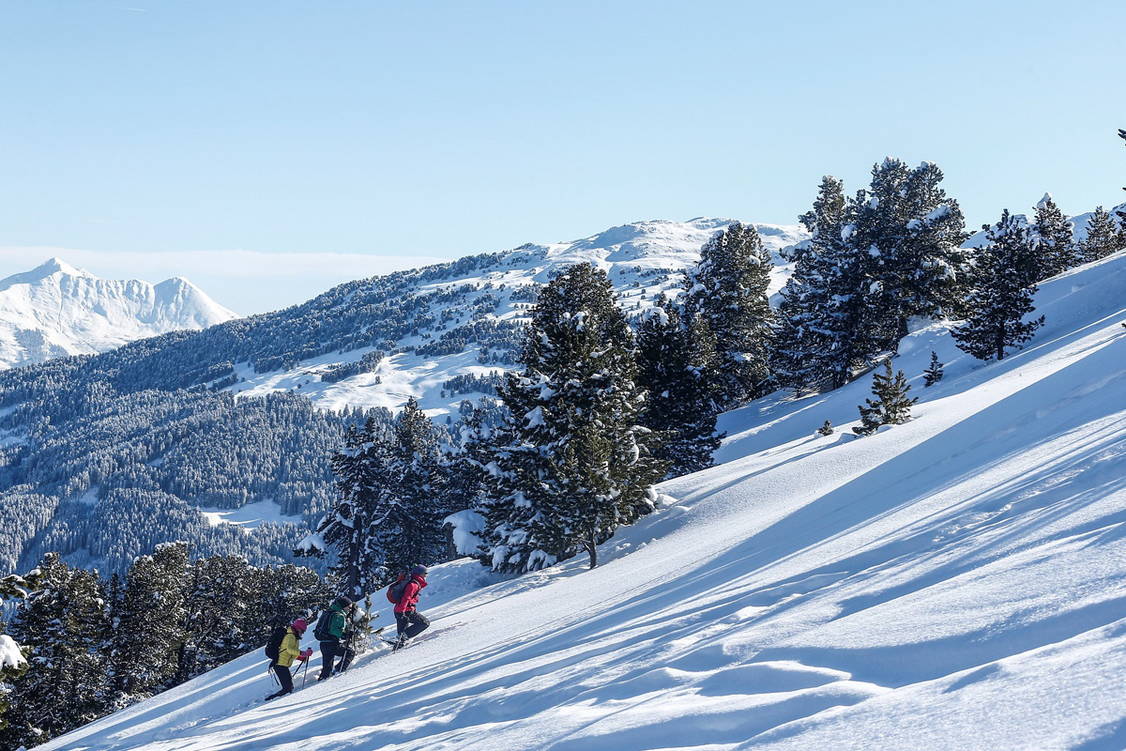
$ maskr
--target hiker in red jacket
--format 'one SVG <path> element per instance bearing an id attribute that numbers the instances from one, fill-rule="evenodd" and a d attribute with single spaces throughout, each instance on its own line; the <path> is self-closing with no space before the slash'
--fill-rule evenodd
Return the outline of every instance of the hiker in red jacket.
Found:
<path id="1" fill-rule="evenodd" d="M 402 648 L 409 641 L 430 626 L 430 621 L 416 610 L 421 590 L 427 586 L 426 577 L 428 570 L 424 565 L 416 565 L 409 571 L 409 579 L 403 588 L 403 592 L 394 608 L 394 612 L 397 624 L 398 636 L 394 649 Z"/>

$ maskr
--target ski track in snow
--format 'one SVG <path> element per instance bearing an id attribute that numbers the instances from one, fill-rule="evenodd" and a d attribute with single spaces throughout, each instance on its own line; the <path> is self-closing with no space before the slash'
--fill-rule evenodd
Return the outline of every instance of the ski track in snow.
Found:
<path id="1" fill-rule="evenodd" d="M 467 559 L 436 567 L 420 606 L 434 620 L 433 635 L 394 655 L 381 650 L 361 656 L 348 673 L 263 705 L 270 685 L 258 652 L 40 747 L 46 750 L 153 751 L 544 749 L 555 751 L 670 749 L 1064 749 L 1107 751 L 1126 747 L 1126 354 L 1126 252 L 1045 282 L 1037 302 L 1048 323 L 1028 347 L 999 363 L 980 363 L 959 352 L 940 325 L 912 333 L 893 365 L 909 374 L 919 401 L 912 421 L 859 440 L 848 433 L 871 381 L 868 377 L 835 392 L 799 400 L 771 399 L 725 415 L 721 427 L 729 433 L 717 467 L 663 484 L 675 503 L 615 536 L 602 547 L 603 565 L 591 572 L 578 559 L 518 578 L 498 577 Z M 928 390 L 920 382 L 932 348 L 946 364 L 946 378 Z M 813 434 L 826 418 L 838 428 L 832 436 Z"/>

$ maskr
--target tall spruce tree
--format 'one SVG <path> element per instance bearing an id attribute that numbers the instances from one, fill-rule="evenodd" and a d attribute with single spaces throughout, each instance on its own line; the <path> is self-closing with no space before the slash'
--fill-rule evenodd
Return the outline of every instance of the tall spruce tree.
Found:
<path id="1" fill-rule="evenodd" d="M 831 388 L 838 388 L 850 382 L 858 370 L 862 370 L 888 347 L 888 343 L 894 340 L 897 329 L 896 308 L 890 304 L 884 283 L 883 262 L 877 241 L 881 236 L 883 221 L 878 211 L 879 199 L 868 195 L 867 190 L 859 190 L 846 207 L 846 222 L 841 229 L 841 241 L 836 253 L 825 259 L 829 296 L 825 312 L 831 345 L 823 357 L 824 378 Z"/>
<path id="2" fill-rule="evenodd" d="M 873 377 L 872 392 L 876 399 L 866 399 L 866 405 L 858 407 L 861 417 L 862 425 L 853 428 L 853 432 L 862 436 L 867 436 L 877 431 L 881 426 L 906 423 L 910 418 L 910 409 L 919 400 L 907 397 L 910 387 L 903 371 L 892 372 L 890 358 L 885 360 L 883 373 L 875 373 Z"/>
<path id="3" fill-rule="evenodd" d="M 193 562 L 190 567 L 190 578 L 185 592 L 184 619 L 182 626 L 184 638 L 177 656 L 177 667 L 174 683 L 181 683 L 206 670 L 224 663 L 255 646 L 253 637 L 248 633 L 249 615 L 255 599 L 253 567 L 242 556 L 211 556 Z"/>
<path id="4" fill-rule="evenodd" d="M 253 569 L 253 605 L 247 614 L 248 623 L 244 630 L 247 635 L 247 643 L 255 647 L 263 645 L 271 628 L 276 625 L 289 623 L 299 616 L 307 616 L 328 606 L 334 595 L 331 582 L 321 578 L 316 572 L 308 568 L 291 564 L 276 565 Z"/>
<path id="5" fill-rule="evenodd" d="M 1126 246 L 1126 228 L 1120 228 L 1113 218 L 1102 206 L 1098 206 L 1092 215 L 1087 226 L 1087 237 L 1079 243 L 1079 260 L 1084 263 L 1100 259 L 1109 255 Z"/>
<path id="6" fill-rule="evenodd" d="M 719 397 L 724 408 L 734 407 L 769 390 L 773 382 L 768 364 L 773 333 L 773 312 L 768 302 L 767 291 L 773 263 L 754 226 L 736 222 L 709 240 L 701 250 L 701 261 L 685 275 L 683 303 L 686 317 L 700 316 L 713 333 L 721 363 L 719 370 Z"/>
<path id="7" fill-rule="evenodd" d="M 499 424 L 503 417 L 503 409 L 498 402 L 484 396 L 478 405 L 463 401 L 461 409 L 462 418 L 455 427 L 454 441 L 456 450 L 447 458 L 447 472 L 450 484 L 448 492 L 452 500 L 453 513 L 470 512 L 477 514 L 488 504 L 491 468 L 497 446 L 506 443 Z M 456 552 L 465 555 L 475 555 L 479 553 L 472 540 Z M 449 525 L 461 527 L 450 519 Z"/>
<path id="8" fill-rule="evenodd" d="M 871 283 L 861 303 L 871 308 L 863 320 L 862 339 L 871 343 L 868 359 L 884 351 L 896 351 L 900 339 L 907 334 L 909 318 L 918 317 L 932 318 L 948 312 L 956 305 L 962 291 L 961 278 L 966 263 L 965 252 L 959 247 L 966 238 L 963 217 L 956 201 L 948 197 L 940 185 L 944 175 L 934 163 L 924 162 L 914 169 L 897 159 L 888 158 L 873 167 L 870 187 L 858 195 L 853 207 L 853 229 L 849 234 L 852 257 L 866 260 L 866 271 Z"/>
<path id="9" fill-rule="evenodd" d="M 722 435 L 716 432 L 717 405 L 715 387 L 718 363 L 713 336 L 701 316 L 685 322 L 677 305 L 662 296 L 640 323 L 637 334 L 637 358 L 639 369 L 639 382 L 648 392 L 641 423 L 659 434 L 661 440 L 654 454 L 669 465 L 668 477 L 680 476 L 712 466 L 714 453 L 721 443 Z"/>
<path id="10" fill-rule="evenodd" d="M 639 424 L 645 394 L 638 385 L 632 335 L 620 310 L 614 304 L 613 289 L 605 272 L 581 263 L 566 269 L 540 292 L 522 354 L 523 371 L 510 375 L 500 392 L 509 418 L 502 432 L 508 441 L 499 447 L 490 468 L 489 499 L 481 511 L 485 519 L 483 561 L 499 571 L 523 571 L 541 568 L 586 549 L 591 567 L 597 566 L 597 545 L 609 538 L 619 526 L 629 524 L 653 508 L 653 484 L 665 474 L 666 464 L 654 456 L 655 434 Z"/>
<path id="11" fill-rule="evenodd" d="M 1032 235 L 1040 268 L 1038 282 L 1074 267 L 1078 262 L 1077 248 L 1073 238 L 1073 226 L 1055 203 L 1051 195 L 1046 193 L 1036 207 L 1035 219 Z"/>
<path id="12" fill-rule="evenodd" d="M 29 595 L 16 612 L 11 627 L 13 636 L 29 648 L 29 669 L 15 680 L 7 727 L 0 731 L 0 745 L 6 748 L 35 745 L 100 717 L 107 703 L 105 658 L 99 648 L 106 629 L 104 592 L 96 572 L 68 567 L 57 554 L 50 553 L 38 566 L 39 589 Z"/>
<path id="13" fill-rule="evenodd" d="M 344 449 L 332 457 L 338 496 L 332 508 L 317 527 L 323 539 L 336 550 L 337 562 L 332 571 L 338 576 L 344 593 L 356 600 L 384 585 L 395 573 L 418 563 L 434 563 L 445 559 L 445 539 L 440 522 L 447 514 L 447 478 L 439 444 L 439 432 L 412 397 L 390 427 L 370 419 L 361 431 L 349 432 Z"/>
<path id="14" fill-rule="evenodd" d="M 335 476 L 336 496 L 332 507 L 319 523 L 317 531 L 325 542 L 335 550 L 336 561 L 331 570 L 340 582 L 341 593 L 355 600 L 382 585 L 384 554 L 372 532 L 372 525 L 378 517 L 378 507 L 384 498 L 391 459 L 390 452 L 392 437 L 386 425 L 369 419 L 361 429 L 350 428 L 345 437 L 345 443 L 341 450 L 334 454 L 331 461 Z"/>
<path id="15" fill-rule="evenodd" d="M 963 216 L 957 201 L 947 196 L 940 184 L 944 176 L 935 163 L 924 162 L 911 170 L 899 191 L 903 194 L 900 220 L 903 224 L 903 239 L 896 251 L 889 272 L 889 292 L 897 307 L 898 327 L 897 335 L 900 339 L 908 333 L 908 321 L 912 318 L 936 318 L 950 315 L 958 309 L 966 286 L 967 254 L 961 246 L 968 237 Z"/>
<path id="16" fill-rule="evenodd" d="M 971 288 L 967 301 L 968 317 L 962 325 L 951 331 L 960 349 L 980 359 L 1004 359 L 1006 348 L 1021 345 L 1030 339 L 1037 328 L 1043 324 L 1043 317 L 1027 322 L 1022 319 L 1034 310 L 1033 299 L 1042 268 L 1037 248 L 1027 227 L 1005 209 L 999 222 L 987 228 L 987 244 L 977 251 L 971 278 Z"/>
<path id="17" fill-rule="evenodd" d="M 842 182 L 834 176 L 824 176 L 812 209 L 799 218 L 811 234 L 810 239 L 793 247 L 785 257 L 793 264 L 792 272 L 781 292 L 772 362 L 772 368 L 780 384 L 793 390 L 797 395 L 827 386 L 831 382 L 835 359 L 851 360 L 850 356 L 841 352 L 850 348 L 847 336 L 838 324 L 835 314 L 833 285 L 846 251 L 842 231 L 845 225 L 846 205 Z"/>
<path id="18" fill-rule="evenodd" d="M 439 432 L 412 396 L 395 420 L 387 474 L 387 486 L 380 496 L 372 521 L 372 532 L 384 559 L 381 576 L 386 580 L 416 564 L 430 564 L 445 560 L 446 550 L 442 521 L 452 510 L 448 505 L 445 465 L 440 449 Z"/>
<path id="19" fill-rule="evenodd" d="M 137 557 L 126 576 L 126 583 L 114 633 L 111 656 L 118 702 L 148 697 L 174 684 L 185 643 L 186 599 L 190 579 L 187 543 L 172 542 L 158 545 L 152 555 Z"/>

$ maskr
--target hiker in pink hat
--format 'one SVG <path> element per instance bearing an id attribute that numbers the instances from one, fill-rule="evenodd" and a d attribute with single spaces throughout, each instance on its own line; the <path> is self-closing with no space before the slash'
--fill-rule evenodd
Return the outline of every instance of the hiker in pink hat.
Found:
<path id="1" fill-rule="evenodd" d="M 281 687 L 279 691 L 266 697 L 269 700 L 292 692 L 293 686 L 291 667 L 294 661 L 303 662 L 314 653 L 311 647 L 302 652 L 299 648 L 299 642 L 307 627 L 307 622 L 299 616 L 287 627 L 275 628 L 266 647 L 266 654 L 271 660 L 270 668 L 275 674 Z"/>

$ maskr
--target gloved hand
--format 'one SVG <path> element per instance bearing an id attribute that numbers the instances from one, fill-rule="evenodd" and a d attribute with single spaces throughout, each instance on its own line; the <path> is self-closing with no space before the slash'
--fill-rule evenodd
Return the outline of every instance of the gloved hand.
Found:
<path id="1" fill-rule="evenodd" d="M 298 654 L 296 658 L 298 661 L 303 662 L 313 655 L 313 649 L 310 647 L 303 651 Z"/>

